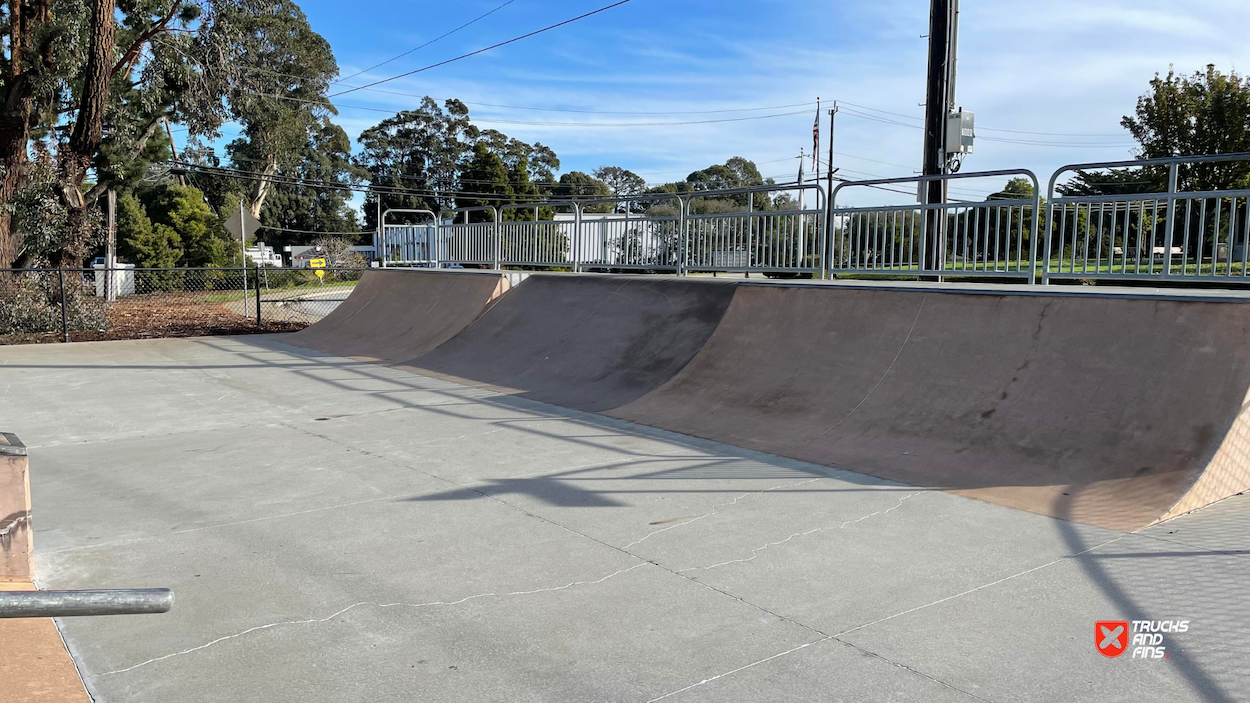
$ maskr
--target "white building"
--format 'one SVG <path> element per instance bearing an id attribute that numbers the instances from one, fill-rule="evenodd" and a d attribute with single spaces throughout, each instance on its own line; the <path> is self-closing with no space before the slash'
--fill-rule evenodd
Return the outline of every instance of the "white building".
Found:
<path id="1" fill-rule="evenodd" d="M 281 254 L 277 253 L 272 246 L 267 246 L 263 241 L 258 241 L 254 247 L 248 247 L 244 249 L 244 253 L 247 258 L 258 266 L 283 267 L 283 260 Z"/>

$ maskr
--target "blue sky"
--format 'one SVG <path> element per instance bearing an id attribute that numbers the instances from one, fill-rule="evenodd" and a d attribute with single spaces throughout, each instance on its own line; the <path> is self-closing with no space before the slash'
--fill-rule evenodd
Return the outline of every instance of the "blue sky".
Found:
<path id="1" fill-rule="evenodd" d="M 353 138 L 388 115 L 351 106 L 396 111 L 417 105 L 419 95 L 464 99 L 477 123 L 556 149 L 564 172 L 620 164 L 654 183 L 683 178 L 690 171 L 740 155 L 754 160 L 766 177 L 793 178 L 800 148 L 810 149 L 815 98 L 849 103 L 837 122 L 836 163 L 844 176 L 856 178 L 908 176 L 919 168 L 928 4 L 927 0 L 634 0 L 624 6 L 506 47 L 378 87 L 341 96 L 338 121 Z M 1250 21 L 1250 4 L 1242 0 L 1051 0 L 1027 3 L 963 0 L 957 102 L 977 115 L 978 141 L 963 170 L 1030 168 L 1044 181 L 1055 167 L 1066 163 L 1131 158 L 1132 141 L 1119 125 L 1156 71 L 1193 72 L 1212 62 L 1222 70 L 1250 68 L 1250 45 L 1243 38 Z M 361 0 L 352 3 L 306 0 L 301 3 L 313 27 L 331 43 L 344 77 L 408 50 L 501 5 L 505 0 Z M 516 0 L 489 17 L 415 53 L 342 83 L 346 88 L 388 77 L 496 43 L 608 4 L 608 0 Z M 772 115 L 799 111 L 802 115 L 690 125 L 643 124 Z M 813 106 L 713 114 L 676 114 L 809 103 Z M 601 114 L 513 109 L 489 105 L 657 114 Z M 991 192 L 997 183 L 962 184 L 964 196 Z M 561 125 L 494 123 L 489 120 L 566 123 Z"/>

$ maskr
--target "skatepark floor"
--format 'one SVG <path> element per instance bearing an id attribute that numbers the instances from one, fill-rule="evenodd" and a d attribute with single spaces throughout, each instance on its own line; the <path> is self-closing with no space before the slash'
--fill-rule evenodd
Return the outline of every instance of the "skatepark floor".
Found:
<path id="1" fill-rule="evenodd" d="M 30 449 L 38 585 L 43 588 L 169 587 L 177 593 L 174 609 L 165 615 L 62 619 L 59 627 L 95 701 L 224 701 L 1227 701 L 1250 696 L 1245 655 L 1250 639 L 1250 497 L 1242 495 L 1134 534 L 1119 533 L 689 437 L 285 345 L 279 335 L 0 347 L 0 429 L 15 432 Z M 1094 648 L 1094 622 L 1107 620 L 1190 620 L 1188 632 L 1167 637 L 1167 659 L 1105 658 Z"/>

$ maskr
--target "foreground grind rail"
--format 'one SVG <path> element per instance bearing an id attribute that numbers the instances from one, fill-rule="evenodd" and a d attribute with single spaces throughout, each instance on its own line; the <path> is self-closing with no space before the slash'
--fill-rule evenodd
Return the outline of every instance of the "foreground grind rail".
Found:
<path id="1" fill-rule="evenodd" d="M 170 589 L 138 589 L 0 592 L 0 618 L 65 617 L 165 613 L 171 609 L 175 597 Z"/>

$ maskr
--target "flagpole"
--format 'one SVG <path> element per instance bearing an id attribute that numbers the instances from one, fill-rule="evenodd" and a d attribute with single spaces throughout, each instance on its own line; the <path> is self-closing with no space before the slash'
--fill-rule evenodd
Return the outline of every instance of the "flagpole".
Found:
<path id="1" fill-rule="evenodd" d="M 821 100 L 818 96 L 817 101 L 816 117 L 814 127 L 814 146 L 813 153 L 814 175 L 814 182 L 819 184 L 820 180 L 820 166 L 818 156 L 819 156 L 820 136 L 819 130 L 820 126 L 820 110 Z"/>

